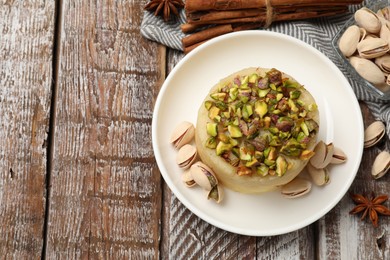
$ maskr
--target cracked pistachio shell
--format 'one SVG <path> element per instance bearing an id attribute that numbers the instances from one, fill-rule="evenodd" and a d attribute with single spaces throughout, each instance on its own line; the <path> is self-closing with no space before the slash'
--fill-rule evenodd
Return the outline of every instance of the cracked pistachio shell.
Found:
<path id="1" fill-rule="evenodd" d="M 387 173 L 390 168 L 390 153 L 386 151 L 381 151 L 383 152 L 379 153 L 374 161 L 371 173 L 374 178 L 377 179 L 382 177 Z"/>
<path id="2" fill-rule="evenodd" d="M 181 176 L 182 181 L 184 182 L 187 187 L 192 187 L 196 185 L 196 182 L 194 181 L 190 172 L 190 170 L 187 170 L 183 172 Z"/>
<path id="3" fill-rule="evenodd" d="M 379 18 L 376 13 L 365 7 L 363 7 L 355 12 L 354 17 L 355 20 L 357 24 L 367 30 L 367 32 L 377 34 L 375 33 L 379 33 L 381 26 L 381 22 Z"/>
<path id="4" fill-rule="evenodd" d="M 191 165 L 190 172 L 194 181 L 200 186 L 207 191 L 209 191 L 215 186 L 219 183 L 214 173 L 208 166 L 203 163 L 199 161 Z"/>
<path id="5" fill-rule="evenodd" d="M 363 28 L 359 28 L 360 32 L 360 37 L 359 41 L 365 39 L 367 36 L 367 31 Z"/>
<path id="6" fill-rule="evenodd" d="M 332 159 L 334 151 L 334 146 L 332 143 L 326 144 L 322 141 L 318 142 L 314 149 L 314 155 L 310 160 L 311 165 L 318 169 L 320 169 L 324 168 L 329 164 Z"/>
<path id="7" fill-rule="evenodd" d="M 390 55 L 388 54 L 384 55 L 380 57 L 377 57 L 375 60 L 375 64 L 385 73 L 389 74 L 390 72 Z"/>
<path id="8" fill-rule="evenodd" d="M 381 84 L 385 82 L 385 77 L 383 73 L 379 67 L 373 62 L 367 59 L 362 58 L 354 56 L 351 56 L 349 60 L 351 64 L 355 69 L 358 74 L 365 79 L 375 85 L 377 85 Z"/>
<path id="9" fill-rule="evenodd" d="M 345 162 L 346 162 L 347 158 L 346 154 L 339 148 L 338 147 L 334 147 L 334 152 L 330 163 L 333 164 L 341 164 Z"/>
<path id="10" fill-rule="evenodd" d="M 376 86 L 379 90 L 383 92 L 383 93 L 390 92 L 390 74 L 386 76 L 386 82 L 380 85 Z"/>
<path id="11" fill-rule="evenodd" d="M 366 38 L 358 43 L 357 47 L 360 57 L 368 59 L 379 57 L 387 53 L 390 49 L 388 42 L 388 41 L 381 38 Z"/>
<path id="12" fill-rule="evenodd" d="M 390 23 L 388 22 L 383 24 L 382 24 L 379 36 L 388 43 L 389 43 L 390 37 Z"/>
<path id="13" fill-rule="evenodd" d="M 359 42 L 361 35 L 361 33 L 359 27 L 355 25 L 351 25 L 353 26 L 348 27 L 340 38 L 339 44 L 339 48 L 341 52 L 342 52 L 344 56 L 349 57 L 353 55 L 357 49 L 357 46 Z"/>
<path id="14" fill-rule="evenodd" d="M 322 186 L 328 183 L 329 183 L 330 179 L 329 178 L 329 173 L 327 168 L 318 169 L 314 167 L 309 163 L 308 163 L 306 168 L 308 172 L 311 177 L 312 181 L 318 186 Z"/>
<path id="15" fill-rule="evenodd" d="M 381 84 L 374 85 L 377 89 L 384 93 L 389 92 L 390 92 L 390 75 L 389 75 L 387 76 L 386 77 L 386 82 L 385 82 Z"/>
<path id="16" fill-rule="evenodd" d="M 223 200 L 224 194 L 223 190 L 220 185 L 215 185 L 211 190 L 207 192 L 207 199 L 212 199 L 217 203 L 219 203 Z"/>
<path id="17" fill-rule="evenodd" d="M 286 184 L 281 187 L 281 192 L 284 198 L 295 198 L 300 197 L 310 192 L 312 186 L 311 182 L 305 179 L 301 178 L 295 178 L 290 182 Z"/>
<path id="18" fill-rule="evenodd" d="M 188 144 L 186 144 L 180 148 L 176 156 L 176 162 L 179 166 L 180 167 L 184 169 L 188 169 L 195 161 L 197 158 L 197 150 L 195 146 Z"/>
<path id="19" fill-rule="evenodd" d="M 382 139 L 385 134 L 385 126 L 383 122 L 379 121 L 376 121 L 372 123 L 365 129 L 364 136 L 364 147 L 367 148 L 373 146 L 378 143 Z"/>
<path id="20" fill-rule="evenodd" d="M 383 7 L 385 8 L 380 9 L 377 11 L 377 15 L 383 24 L 384 21 L 390 21 L 390 7 Z"/>
<path id="21" fill-rule="evenodd" d="M 180 148 L 184 145 L 190 143 L 194 137 L 195 133 L 195 128 L 193 124 L 189 122 L 185 121 L 184 121 L 177 125 L 173 131 L 169 142 L 173 144 L 175 148 L 179 149 Z"/>

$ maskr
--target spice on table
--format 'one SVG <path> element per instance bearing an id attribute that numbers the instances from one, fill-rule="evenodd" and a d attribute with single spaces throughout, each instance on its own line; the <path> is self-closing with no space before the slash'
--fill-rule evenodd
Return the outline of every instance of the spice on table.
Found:
<path id="1" fill-rule="evenodd" d="M 145 5 L 144 9 L 148 11 L 153 12 L 155 16 L 162 16 L 165 22 L 169 21 L 172 17 L 172 13 L 173 15 L 178 16 L 179 14 L 179 9 L 184 7 L 184 4 L 182 0 L 151 0 L 150 2 Z"/>
<path id="2" fill-rule="evenodd" d="M 185 8 L 186 16 L 186 23 L 181 26 L 183 32 L 187 34 L 194 33 L 198 34 L 195 38 L 203 39 L 191 45 L 191 50 L 205 41 L 215 37 L 207 31 L 203 35 L 203 31 L 207 30 L 211 27 L 221 25 L 230 25 L 234 31 L 263 28 L 267 28 L 274 22 L 300 20 L 314 18 L 331 16 L 348 12 L 348 6 L 354 4 L 361 4 L 363 0 L 267 0 L 186 0 Z M 190 47 L 183 44 L 183 48 Z"/>
<path id="3" fill-rule="evenodd" d="M 383 205 L 382 204 L 389 199 L 387 195 L 383 195 L 375 196 L 373 192 L 371 195 L 371 199 L 360 194 L 353 194 L 351 193 L 350 195 L 353 201 L 357 204 L 349 213 L 352 214 L 356 214 L 362 212 L 361 220 L 364 220 L 367 215 L 368 215 L 370 219 L 374 226 L 374 227 L 378 227 L 378 223 L 379 215 L 377 214 L 390 216 L 390 209 Z"/>

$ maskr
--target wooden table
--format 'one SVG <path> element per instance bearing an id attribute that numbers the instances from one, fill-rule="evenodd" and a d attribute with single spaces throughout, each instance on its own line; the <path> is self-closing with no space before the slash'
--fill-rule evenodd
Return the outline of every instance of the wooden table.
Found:
<path id="1" fill-rule="evenodd" d="M 164 79 L 183 54 L 144 39 L 139 33 L 145 1 L 87 1 L 83 0 L 55 1 L 36 0 L 32 1 L 2 0 L 0 4 L 0 185 L 0 259 L 87 259 L 144 259 L 149 258 L 176 259 L 314 259 L 390 259 L 390 217 L 381 218 L 379 227 L 375 228 L 368 222 L 347 214 L 354 205 L 348 194 L 328 214 L 310 226 L 288 234 L 271 237 L 249 237 L 226 232 L 203 221 L 183 206 L 164 183 L 154 158 L 151 140 L 151 123 L 154 104 Z M 390 194 L 389 176 L 375 181 L 370 176 L 371 165 L 377 153 L 385 148 L 381 145 L 365 150 L 359 172 L 350 190 L 358 193 L 371 192 Z M 366 125 L 374 120 L 365 105 L 361 104 L 363 117 Z"/>

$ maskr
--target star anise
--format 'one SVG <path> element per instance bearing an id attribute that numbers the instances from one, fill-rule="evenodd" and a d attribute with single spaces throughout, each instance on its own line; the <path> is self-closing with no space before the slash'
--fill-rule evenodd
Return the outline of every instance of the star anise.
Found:
<path id="1" fill-rule="evenodd" d="M 171 14 L 178 16 L 179 14 L 179 9 L 184 7 L 184 4 L 182 0 L 151 0 L 144 8 L 144 9 L 154 13 L 155 16 L 162 16 L 165 22 L 169 21 L 172 17 Z"/>
<path id="2" fill-rule="evenodd" d="M 349 213 L 352 214 L 356 214 L 362 212 L 361 220 L 364 220 L 367 215 L 368 215 L 374 227 L 378 227 L 378 222 L 379 216 L 378 214 L 390 216 L 390 209 L 381 204 L 388 200 L 388 196 L 387 195 L 383 195 L 375 196 L 373 192 L 371 195 L 371 199 L 360 194 L 353 194 L 351 193 L 350 195 L 353 201 L 357 204 Z"/>

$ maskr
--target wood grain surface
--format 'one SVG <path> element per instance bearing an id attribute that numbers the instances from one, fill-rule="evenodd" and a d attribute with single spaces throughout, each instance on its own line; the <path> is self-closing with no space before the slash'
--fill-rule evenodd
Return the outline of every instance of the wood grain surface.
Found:
<path id="1" fill-rule="evenodd" d="M 161 188 L 161 177 L 154 160 L 151 139 L 151 121 L 154 102 L 165 75 L 165 49 L 140 37 L 139 28 L 142 16 L 142 3 L 135 1 L 80 1 L 63 1 L 60 8 L 60 28 L 55 107 L 53 114 L 55 118 L 51 176 L 50 181 L 50 195 L 46 258 L 51 259 L 75 259 L 79 258 L 104 259 L 143 259 L 149 257 L 159 257 L 160 222 L 162 193 Z"/>
<path id="2" fill-rule="evenodd" d="M 53 1 L 36 0 L 27 2 L 23 1 L 0 1 L 0 148 L 0 259 L 40 259 L 44 240 L 43 234 L 45 214 L 46 190 L 45 180 L 47 172 L 46 164 L 47 158 L 47 143 L 51 100 L 54 23 L 55 6 Z"/>
<path id="3" fill-rule="evenodd" d="M 145 1 L 111 0 L 28 1 L 0 0 L 0 255 L 0 259 L 311 259 L 390 259 L 390 217 L 380 217 L 378 228 L 374 228 L 369 221 L 348 213 L 355 206 L 348 194 L 327 214 L 316 222 L 302 229 L 283 235 L 267 237 L 252 237 L 231 233 L 212 226 L 195 215 L 179 201 L 162 179 L 154 158 L 151 137 L 151 125 L 155 101 L 165 77 L 184 56 L 181 52 L 170 50 L 139 35 Z M 388 142 L 364 150 L 362 162 L 349 192 L 362 193 L 390 194 L 389 175 L 375 181 L 369 173 L 377 153 L 390 147 Z M 361 103 L 362 114 L 366 126 L 375 120 L 365 104 Z"/>

